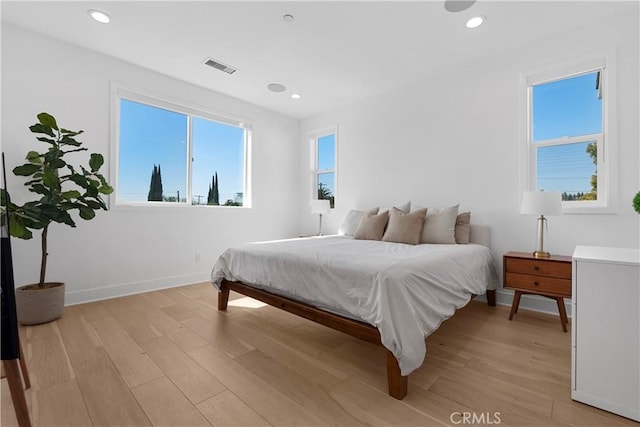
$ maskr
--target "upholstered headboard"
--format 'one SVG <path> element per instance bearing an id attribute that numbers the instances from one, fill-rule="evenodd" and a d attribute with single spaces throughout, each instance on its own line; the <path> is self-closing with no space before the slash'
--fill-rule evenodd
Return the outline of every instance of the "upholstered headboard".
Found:
<path id="1" fill-rule="evenodd" d="M 491 240 L 490 227 L 487 225 L 470 224 L 470 234 L 469 238 L 470 242 L 483 245 L 491 248 Z"/>

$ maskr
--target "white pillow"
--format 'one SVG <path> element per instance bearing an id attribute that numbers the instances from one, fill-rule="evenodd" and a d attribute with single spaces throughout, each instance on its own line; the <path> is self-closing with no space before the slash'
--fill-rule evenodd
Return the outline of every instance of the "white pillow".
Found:
<path id="1" fill-rule="evenodd" d="M 420 240 L 420 243 L 453 244 L 456 244 L 455 235 L 455 228 L 459 205 L 455 205 L 447 208 L 427 208 L 427 213 Z M 424 207 L 417 205 L 413 207 L 412 211 L 424 208 Z"/>
<path id="2" fill-rule="evenodd" d="M 366 211 L 357 210 L 353 209 L 348 212 L 345 218 L 340 226 L 338 230 L 338 234 L 341 235 L 353 236 L 361 220 L 364 216 L 371 215 L 376 215 L 380 209 L 377 207 Z"/>

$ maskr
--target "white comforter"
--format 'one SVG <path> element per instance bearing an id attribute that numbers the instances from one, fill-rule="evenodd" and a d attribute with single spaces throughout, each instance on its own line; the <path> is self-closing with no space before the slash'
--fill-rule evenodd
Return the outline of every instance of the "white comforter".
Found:
<path id="1" fill-rule="evenodd" d="M 422 365 L 426 352 L 425 338 L 438 328 L 442 322 L 453 315 L 456 309 L 466 305 L 473 294 L 483 294 L 488 289 L 495 289 L 498 283 L 492 255 L 488 248 L 480 245 L 410 245 L 376 241 L 358 240 L 344 236 L 324 236 L 318 237 L 255 243 L 227 249 L 219 258 L 212 272 L 212 282 L 219 289 L 223 278 L 241 282 L 311 304 L 319 308 L 360 320 L 375 326 L 380 332 L 382 344 L 392 352 L 398 360 L 402 375 L 407 375 Z"/>

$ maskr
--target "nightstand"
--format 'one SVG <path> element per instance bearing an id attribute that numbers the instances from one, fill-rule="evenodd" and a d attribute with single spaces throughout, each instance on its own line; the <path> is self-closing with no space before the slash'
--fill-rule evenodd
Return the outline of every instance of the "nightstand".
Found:
<path id="1" fill-rule="evenodd" d="M 566 333 L 568 322 L 563 298 L 571 298 L 572 276 L 572 258 L 568 256 L 553 255 L 548 258 L 535 258 L 532 253 L 514 252 L 507 252 L 503 257 L 503 284 L 505 289 L 511 289 L 515 291 L 509 320 L 517 313 L 520 300 L 522 294 L 536 294 L 556 300 L 563 330 Z"/>

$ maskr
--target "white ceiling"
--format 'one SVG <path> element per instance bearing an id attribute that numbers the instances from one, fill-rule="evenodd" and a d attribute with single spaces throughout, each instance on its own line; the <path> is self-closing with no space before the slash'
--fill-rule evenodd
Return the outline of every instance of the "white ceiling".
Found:
<path id="1" fill-rule="evenodd" d="M 173 77 L 247 101 L 295 118 L 304 118 L 425 77 L 431 73 L 482 57 L 490 57 L 540 39 L 586 25 L 597 25 L 599 18 L 638 12 L 638 1 L 479 1 L 466 11 L 455 13 L 446 12 L 443 1 L 335 2 L 291 1 L 287 2 L 153 1 L 49 1 L 39 2 L 2 0 L 2 20 L 34 31 L 106 54 Z M 239 69 L 235 74 L 229 75 L 201 64 L 208 56 Z M 110 14 L 112 21 L 107 25 L 96 23 L 87 14 L 88 9 L 98 9 Z M 487 22 L 477 30 L 467 30 L 464 24 L 468 18 L 479 14 L 487 16 Z M 287 86 L 287 92 L 273 93 L 265 88 L 273 81 Z M 290 98 L 292 92 L 300 92 L 304 97 L 298 101 Z M 294 22 L 288 23 L 281 18 L 286 14 L 294 15 Z"/>

